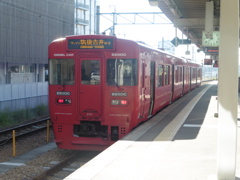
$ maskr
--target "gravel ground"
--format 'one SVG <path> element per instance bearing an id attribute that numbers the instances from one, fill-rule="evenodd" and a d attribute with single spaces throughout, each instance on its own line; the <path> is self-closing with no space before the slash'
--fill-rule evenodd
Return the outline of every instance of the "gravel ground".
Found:
<path id="1" fill-rule="evenodd" d="M 55 149 L 41 155 L 35 159 L 31 161 L 28 162 L 25 166 L 21 166 L 13 169 L 1 175 L 0 179 L 3 180 L 29 180 L 37 176 L 42 172 L 45 171 L 44 167 L 49 167 L 49 163 L 52 161 L 62 161 L 62 159 L 64 159 L 72 154 L 72 151 L 66 150 Z"/>
<path id="2" fill-rule="evenodd" d="M 23 166 L 15 168 L 3 174 L 1 174 L 0 180 L 26 180 L 30 179 L 40 173 L 43 169 L 44 165 L 48 165 L 49 161 L 56 160 L 61 160 L 61 158 L 66 158 L 71 151 L 62 150 L 58 149 L 54 149 L 46 153 L 27 163 L 26 166 Z M 17 139 L 16 144 L 16 152 L 17 156 L 25 153 L 33 149 L 43 145 L 47 143 L 46 140 L 46 131 L 40 131 L 35 134 L 35 135 L 27 137 Z M 13 158 L 12 155 L 12 143 L 9 143 L 1 147 L 0 152 L 1 156 L 0 157 L 0 162 L 4 162 L 9 160 Z M 53 139 L 53 134 L 51 130 L 50 141 L 52 142 L 54 138 Z"/>
<path id="3" fill-rule="evenodd" d="M 18 156 L 27 152 L 35 148 L 43 145 L 47 143 L 46 140 L 46 131 L 40 131 L 35 134 L 28 137 L 20 138 L 16 140 L 16 155 Z M 9 159 L 13 158 L 12 153 L 12 143 L 9 143 L 2 146 L 0 146 L 0 154 L 1 154 L 0 158 L 0 162 L 8 161 Z M 53 134 L 51 130 L 50 133 L 50 141 L 53 141 Z"/>
<path id="4" fill-rule="evenodd" d="M 59 161 L 59 162 L 65 159 L 71 155 L 72 155 L 73 151 L 69 150 L 65 150 L 59 149 L 56 148 L 41 155 L 31 161 L 30 161 L 24 166 L 17 167 L 5 173 L 0 175 L 0 180 L 28 180 L 32 179 L 37 176 L 42 172 L 46 170 L 45 168 L 51 166 L 49 162 Z M 46 144 L 46 131 L 36 133 L 34 136 L 31 136 L 24 138 L 17 139 L 16 148 L 17 156 L 25 153 L 35 148 L 43 145 Z M 4 162 L 9 160 L 14 157 L 12 157 L 12 144 L 10 143 L 3 146 L 0 146 L 0 162 Z M 80 155 L 81 155 L 81 159 L 78 163 L 79 167 L 87 162 L 99 153 L 100 152 L 79 151 Z M 50 141 L 51 142 L 52 142 L 54 138 L 53 139 L 53 134 L 51 130 Z"/>

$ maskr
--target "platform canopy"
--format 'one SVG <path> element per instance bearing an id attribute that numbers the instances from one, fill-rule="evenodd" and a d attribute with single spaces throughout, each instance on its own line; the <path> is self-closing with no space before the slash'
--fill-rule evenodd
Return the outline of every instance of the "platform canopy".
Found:
<path id="1" fill-rule="evenodd" d="M 154 6 L 158 6 L 165 15 L 173 22 L 175 26 L 181 30 L 190 40 L 191 38 L 191 42 L 197 45 L 202 45 L 202 33 L 205 29 L 205 24 L 206 2 L 209 2 L 209 0 L 149 0 L 149 3 Z M 219 27 L 220 7 L 220 0 L 213 0 L 213 31 L 219 31 Z"/>

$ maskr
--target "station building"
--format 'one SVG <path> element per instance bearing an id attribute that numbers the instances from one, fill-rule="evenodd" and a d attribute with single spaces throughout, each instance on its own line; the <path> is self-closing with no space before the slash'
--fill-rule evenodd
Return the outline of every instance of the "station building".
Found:
<path id="1" fill-rule="evenodd" d="M 96 30 L 95 24 L 95 19 L 98 0 L 76 0 L 72 1 L 60 0 L 25 0 L 21 1 L 15 0 L 10 1 L 1 1 L 0 4 L 0 84 L 0 112 L 9 109 L 14 110 L 34 107 L 40 104 L 43 104 L 47 106 L 48 100 L 48 44 L 55 39 L 69 35 L 78 34 L 94 34 Z"/>

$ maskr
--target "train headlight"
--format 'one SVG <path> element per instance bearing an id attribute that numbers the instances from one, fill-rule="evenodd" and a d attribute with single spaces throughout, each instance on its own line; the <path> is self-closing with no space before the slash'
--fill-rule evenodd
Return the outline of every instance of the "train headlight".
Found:
<path id="1" fill-rule="evenodd" d="M 127 105 L 127 101 L 125 100 L 121 100 L 120 103 L 122 105 Z"/>
<path id="2" fill-rule="evenodd" d="M 111 105 L 127 105 L 128 103 L 128 101 L 126 100 L 111 100 Z"/>
<path id="3" fill-rule="evenodd" d="M 71 104 L 71 99 L 58 98 L 57 100 L 57 104 Z"/>

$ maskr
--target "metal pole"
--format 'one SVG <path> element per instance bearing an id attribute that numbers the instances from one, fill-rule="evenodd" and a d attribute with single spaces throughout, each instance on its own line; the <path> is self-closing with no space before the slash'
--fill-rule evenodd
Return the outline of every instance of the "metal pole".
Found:
<path id="1" fill-rule="evenodd" d="M 49 129 L 50 125 L 50 121 L 48 119 L 47 124 L 47 134 L 46 141 L 49 142 L 49 140 L 50 134 L 49 136 L 50 132 L 50 127 Z"/>
<path id="2" fill-rule="evenodd" d="M 97 10 L 96 23 L 96 34 L 100 34 L 100 6 L 97 6 Z"/>
<path id="3" fill-rule="evenodd" d="M 239 36 L 239 0 L 221 0 L 220 11 L 221 14 L 220 19 L 220 36 L 219 59 L 219 79 L 218 90 L 219 124 L 218 156 L 218 164 L 217 171 L 218 179 L 235 180 L 236 165 L 237 135 L 237 119 L 238 83 L 238 58 Z"/>
<path id="4" fill-rule="evenodd" d="M 13 130 L 12 133 L 12 156 L 15 157 L 16 155 L 16 141 L 15 130 Z"/>
<path id="5" fill-rule="evenodd" d="M 164 50 L 164 37 L 162 37 L 162 50 Z"/>
<path id="6" fill-rule="evenodd" d="M 177 46 L 177 27 L 175 27 L 175 46 Z"/>

